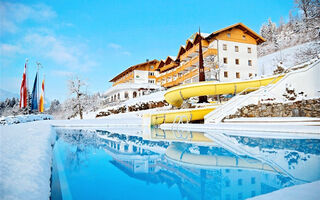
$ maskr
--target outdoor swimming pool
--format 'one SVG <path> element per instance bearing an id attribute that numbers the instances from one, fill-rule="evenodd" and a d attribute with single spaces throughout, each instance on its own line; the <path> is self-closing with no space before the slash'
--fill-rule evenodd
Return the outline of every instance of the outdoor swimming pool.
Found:
<path id="1" fill-rule="evenodd" d="M 271 192 L 289 186 L 320 180 L 320 140 L 306 139 L 268 139 L 248 137 L 220 135 L 211 137 L 204 133 L 196 132 L 165 131 L 158 129 L 151 129 L 147 131 L 136 131 L 131 130 L 113 131 L 97 130 L 93 131 L 57 129 L 57 140 L 54 147 L 54 165 L 52 175 L 52 199 L 160 199 L 244 199 Z"/>

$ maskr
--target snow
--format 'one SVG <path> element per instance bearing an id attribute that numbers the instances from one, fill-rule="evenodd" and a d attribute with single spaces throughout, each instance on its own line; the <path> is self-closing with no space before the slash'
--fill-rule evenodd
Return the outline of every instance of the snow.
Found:
<path id="1" fill-rule="evenodd" d="M 284 49 L 281 50 L 258 58 L 258 74 L 261 75 L 272 75 L 274 71 L 281 60 L 283 64 L 282 64 L 285 69 L 291 67 L 296 66 L 294 65 L 307 61 L 305 60 L 297 60 L 297 53 L 304 51 L 310 48 L 313 49 L 319 48 L 319 42 L 308 42 L 310 43 L 306 43 L 292 47 Z"/>
<path id="2" fill-rule="evenodd" d="M 51 162 L 52 154 L 52 146 L 54 139 L 49 122 L 51 121 L 36 121 L 38 122 L 16 124 L 8 126 L 0 126 L 0 137 L 1 141 L 0 156 L 0 199 L 49 199 L 50 193 Z"/>
<path id="3" fill-rule="evenodd" d="M 23 123 L 35 121 L 46 120 L 50 120 L 54 118 L 50 115 L 44 114 L 32 114 L 30 115 L 20 115 L 16 116 L 0 117 L 0 125 L 7 125 Z"/>
<path id="4" fill-rule="evenodd" d="M 315 182 L 299 185 L 294 186 L 282 189 L 266 194 L 262 195 L 252 198 L 249 199 L 253 200 L 268 200 L 272 199 L 291 200 L 299 200 L 303 199 L 304 200 L 314 200 L 319 199 L 319 197 L 320 181 L 315 181 Z"/>

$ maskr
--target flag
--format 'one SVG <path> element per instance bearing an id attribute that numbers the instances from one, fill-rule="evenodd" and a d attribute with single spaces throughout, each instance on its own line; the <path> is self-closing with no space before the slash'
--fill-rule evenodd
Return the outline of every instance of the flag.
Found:
<path id="1" fill-rule="evenodd" d="M 44 110 L 44 78 L 42 82 L 41 93 L 39 103 L 39 112 L 43 112 Z"/>
<path id="2" fill-rule="evenodd" d="M 31 98 L 31 110 L 38 110 L 38 86 L 37 87 L 38 83 L 38 73 L 37 71 L 33 87 Z"/>
<path id="3" fill-rule="evenodd" d="M 23 72 L 23 77 L 20 90 L 20 108 L 22 108 L 23 106 L 23 108 L 27 107 L 27 101 L 28 97 L 27 90 L 27 80 L 26 73 L 27 63 L 25 63 L 24 74 Z"/>

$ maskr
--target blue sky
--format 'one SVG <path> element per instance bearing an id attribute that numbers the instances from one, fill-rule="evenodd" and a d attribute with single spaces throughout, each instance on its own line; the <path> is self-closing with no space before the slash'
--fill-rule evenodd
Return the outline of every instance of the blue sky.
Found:
<path id="1" fill-rule="evenodd" d="M 31 87 L 36 71 L 36 62 L 40 62 L 43 66 L 40 74 L 45 73 L 46 81 L 46 97 L 51 100 L 56 99 L 63 100 L 68 98 L 67 81 L 72 76 L 77 76 L 88 82 L 88 93 L 103 92 L 110 86 L 109 80 L 126 68 L 149 59 L 163 59 L 170 55 L 177 56 L 180 45 L 185 44 L 186 39 L 201 27 L 201 31 L 209 33 L 214 31 L 239 22 L 243 23 L 258 33 L 260 26 L 270 18 L 277 23 L 281 16 L 286 19 L 290 10 L 294 9 L 293 0 L 238 0 L 218 1 L 214 0 L 192 1 L 185 0 L 171 1 L 153 1 L 149 0 L 133 1 L 104 1 L 100 0 L 94 1 L 65 0 L 45 1 L 1 1 L 0 3 L 0 88 L 13 92 L 18 94 L 21 81 L 25 59 L 29 58 L 29 86 Z"/>

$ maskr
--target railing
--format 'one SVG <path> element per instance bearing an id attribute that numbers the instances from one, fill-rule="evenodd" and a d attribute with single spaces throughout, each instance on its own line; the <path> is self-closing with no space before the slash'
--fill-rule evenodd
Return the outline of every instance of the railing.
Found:
<path id="1" fill-rule="evenodd" d="M 279 77 L 283 75 L 283 73 L 277 76 L 266 86 L 262 87 L 258 90 L 244 96 L 240 96 L 244 93 L 249 90 L 255 89 L 257 87 L 253 88 L 247 88 L 239 93 L 234 97 L 226 103 L 205 116 L 205 123 L 212 123 L 212 122 L 216 123 L 221 122 L 222 119 L 226 116 L 237 111 L 238 108 L 248 104 L 256 102 L 257 99 L 252 99 L 255 98 L 259 98 L 263 95 L 267 93 L 270 96 L 283 98 L 280 96 L 275 95 L 270 92 L 275 86 L 276 88 L 276 84 L 273 84 Z M 302 70 L 296 71 L 289 73 L 292 69 L 296 68 L 298 66 L 294 66 L 289 68 L 285 70 L 285 73 L 287 73 L 282 79 L 277 82 L 279 84 L 290 76 L 294 75 L 294 74 L 303 72 L 307 71 L 311 69 L 315 66 L 320 63 L 320 59 L 318 61 L 309 67 L 306 68 Z"/>
<path id="2" fill-rule="evenodd" d="M 184 60 L 186 58 L 190 56 L 190 54 L 197 52 L 199 49 L 199 43 L 195 45 L 190 49 L 180 56 L 180 60 Z M 204 40 L 202 40 L 202 47 L 203 51 L 206 50 L 209 45 L 209 43 L 208 43 Z"/>

